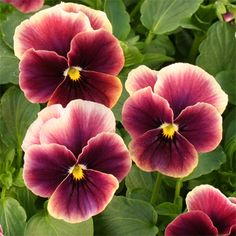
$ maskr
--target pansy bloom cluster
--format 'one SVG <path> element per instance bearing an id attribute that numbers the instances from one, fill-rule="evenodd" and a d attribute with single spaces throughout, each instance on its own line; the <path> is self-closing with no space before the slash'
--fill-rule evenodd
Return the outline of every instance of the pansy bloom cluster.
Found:
<path id="1" fill-rule="evenodd" d="M 236 235 L 236 198 L 227 198 L 217 189 L 209 185 L 202 185 L 195 187 L 192 191 L 187 194 L 186 201 L 188 212 L 180 215 L 172 222 L 167 226 L 165 233 L 166 236 L 195 235 L 209 235 L 214 236 L 221 235 L 230 236 Z"/>
<path id="2" fill-rule="evenodd" d="M 24 21 L 16 28 L 14 38 L 14 50 L 15 54 L 20 60 L 19 70 L 20 68 L 19 84 L 25 95 L 28 100 L 35 103 L 61 104 L 65 107 L 72 99 L 83 99 L 98 102 L 110 107 L 114 106 L 120 96 L 122 89 L 121 81 L 116 77 L 121 70 L 124 64 L 124 56 L 118 40 L 112 34 L 112 27 L 105 13 L 101 11 L 91 9 L 85 6 L 73 3 L 62 3 L 52 7 L 41 11 L 35 14 L 29 19 Z"/>
<path id="3" fill-rule="evenodd" d="M 212 76 L 199 67 L 185 63 L 176 63 L 165 67 L 157 72 L 150 69 L 145 66 L 141 66 L 131 71 L 126 82 L 126 89 L 131 95 L 125 103 L 122 112 L 123 124 L 132 138 L 130 145 L 131 156 L 138 167 L 145 171 L 158 171 L 166 175 L 174 177 L 184 177 L 191 173 L 198 163 L 198 152 L 209 152 L 216 148 L 219 144 L 222 138 L 222 119 L 221 115 L 226 107 L 228 99 L 227 96 Z"/>
<path id="4" fill-rule="evenodd" d="M 127 149 L 123 141 L 115 132 L 115 119 L 113 114 L 110 109 L 101 104 L 78 99 L 70 102 L 65 108 L 58 104 L 49 106 L 40 112 L 37 119 L 30 126 L 26 134 L 22 147 L 25 152 L 24 161 L 24 169 L 23 174 L 26 186 L 35 194 L 44 197 L 49 197 L 48 208 L 49 213 L 56 218 L 65 220 L 72 223 L 84 221 L 97 214 L 103 211 L 112 198 L 119 185 L 119 182 L 126 176 L 130 169 L 131 165 L 131 160 Z"/>

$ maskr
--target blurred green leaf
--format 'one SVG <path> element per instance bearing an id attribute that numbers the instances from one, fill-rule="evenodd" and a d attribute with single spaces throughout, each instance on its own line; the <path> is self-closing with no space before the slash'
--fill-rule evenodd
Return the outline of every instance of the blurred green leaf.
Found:
<path id="1" fill-rule="evenodd" d="M 207 153 L 199 154 L 199 162 L 197 166 L 190 175 L 184 178 L 183 177 L 183 181 L 191 180 L 207 174 L 213 172 L 211 171 L 219 169 L 222 164 L 225 163 L 226 159 L 226 156 L 221 146 L 218 146 L 215 150 Z"/>
<path id="2" fill-rule="evenodd" d="M 44 212 L 39 212 L 39 213 L 35 215 L 31 218 L 27 224 L 24 236 L 44 236 L 48 235 L 53 236 L 77 235 L 86 236 L 93 236 L 93 223 L 92 218 L 86 221 L 79 223 L 72 224 L 65 222 L 66 221 L 56 219 L 50 216 L 48 213 Z"/>
<path id="3" fill-rule="evenodd" d="M 167 216 L 175 217 L 182 212 L 179 211 L 179 207 L 175 204 L 170 202 L 165 202 L 160 204 L 155 207 L 156 210 L 158 215 L 162 215 Z"/>
<path id="4" fill-rule="evenodd" d="M 144 54 L 144 56 L 142 64 L 143 64 L 150 67 L 155 67 L 159 65 L 164 62 L 173 62 L 175 59 L 171 57 L 161 54 L 155 53 L 148 53 Z"/>
<path id="5" fill-rule="evenodd" d="M 224 71 L 220 72 L 216 75 L 216 79 L 217 81 L 221 86 L 224 91 L 228 94 L 229 98 L 229 102 L 235 105 L 236 105 L 236 70 L 232 70 L 228 71 Z"/>
<path id="6" fill-rule="evenodd" d="M 4 236 L 24 236 L 24 231 L 26 223 L 26 215 L 24 210 L 17 200 L 8 197 L 0 200 L 0 222 L 2 226 L 4 234 Z"/>
<path id="7" fill-rule="evenodd" d="M 95 235 L 101 235 L 106 236 L 110 235 L 123 236 L 130 236 L 139 235 L 152 236 L 157 235 L 158 229 L 156 225 L 157 221 L 157 214 L 151 204 L 143 201 L 134 199 L 130 199 L 120 196 L 115 196 L 105 210 L 99 215 L 95 217 Z"/>
<path id="8" fill-rule="evenodd" d="M 199 48 L 200 54 L 196 60 L 197 65 L 201 67 L 213 75 L 215 75 L 221 71 L 230 70 L 236 69 L 236 64 L 234 59 L 236 55 L 236 40 L 235 36 L 236 26 L 223 22 L 216 22 L 209 28 L 206 39 L 202 42 Z"/>
<path id="9" fill-rule="evenodd" d="M 141 20 L 143 25 L 147 28 L 153 33 L 158 34 L 163 34 L 168 33 L 172 31 L 181 26 L 181 21 L 186 18 L 191 16 L 195 12 L 196 12 L 203 0 L 145 0 L 141 7 Z"/>
<path id="10" fill-rule="evenodd" d="M 105 0 L 104 6 L 104 10 L 106 13 L 108 18 L 111 22 L 113 30 L 113 34 L 119 39 L 121 40 L 125 40 L 127 37 L 130 31 L 130 24 L 129 26 L 130 19 L 129 15 L 126 10 L 126 8 L 122 0 Z"/>
<path id="11" fill-rule="evenodd" d="M 227 115 L 224 120 L 223 123 L 224 142 L 225 143 L 227 143 L 231 138 L 232 137 L 236 134 L 236 108 L 233 108 Z"/>
<path id="12" fill-rule="evenodd" d="M 16 87 L 12 86 L 5 92 L 1 99 L 0 110 L 1 116 L 4 124 L 0 126 L 0 134 L 3 141 L 7 145 L 12 147 L 19 148 L 21 145 L 27 129 L 32 122 L 35 118 L 41 107 L 37 104 L 33 104 L 27 101 L 24 96 L 22 92 Z"/>

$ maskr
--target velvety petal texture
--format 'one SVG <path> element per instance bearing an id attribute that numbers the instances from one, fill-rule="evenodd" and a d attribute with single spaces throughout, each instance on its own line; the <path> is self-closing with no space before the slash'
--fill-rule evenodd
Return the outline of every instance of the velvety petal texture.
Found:
<path id="1" fill-rule="evenodd" d="M 20 11 L 24 13 L 28 13 L 38 11 L 41 7 L 42 9 L 43 3 L 44 5 L 44 0 L 3 0 L 3 2 L 8 3 L 12 5 Z"/>
<path id="2" fill-rule="evenodd" d="M 217 236 L 218 234 L 217 228 L 214 226 L 210 218 L 204 213 L 200 211 L 189 211 L 191 212 L 184 213 L 176 217 L 176 219 L 170 223 L 167 227 L 165 231 L 165 236 L 181 236 L 185 235 L 192 236 Z"/>
<path id="3" fill-rule="evenodd" d="M 228 97 L 226 93 L 221 89 L 220 85 L 216 82 L 215 78 L 199 67 L 186 63 L 177 63 L 170 65 L 163 68 L 158 72 L 158 80 L 155 85 L 154 91 L 167 100 L 172 108 L 176 117 L 185 107 L 193 105 L 199 102 L 203 102 L 208 103 L 216 107 L 216 108 L 221 114 L 225 109 L 228 101 Z"/>
<path id="4" fill-rule="evenodd" d="M 151 69 L 144 65 L 142 65 L 134 69 L 129 72 L 128 77 L 125 83 L 125 87 L 129 94 L 132 95 L 134 92 L 146 87 L 150 86 L 154 92 L 154 86 L 158 78 L 158 74 L 157 71 Z"/>
<path id="5" fill-rule="evenodd" d="M 187 207 L 189 211 L 195 210 L 199 210 L 203 212 L 209 216 L 215 226 L 218 230 L 219 234 L 229 234 L 232 226 L 236 224 L 236 205 L 230 202 L 230 200 L 223 195 L 219 190 L 209 185 L 202 185 L 195 187 L 192 191 L 187 194 L 186 201 Z"/>

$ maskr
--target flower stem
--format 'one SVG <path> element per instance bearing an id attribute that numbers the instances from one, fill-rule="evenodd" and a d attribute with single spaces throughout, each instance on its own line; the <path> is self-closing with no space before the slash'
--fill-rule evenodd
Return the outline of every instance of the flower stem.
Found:
<path id="1" fill-rule="evenodd" d="M 179 196 L 180 196 L 180 192 L 182 187 L 182 179 L 178 179 L 176 183 L 175 194 L 174 199 L 174 203 Z"/>
<path id="2" fill-rule="evenodd" d="M 21 147 L 18 147 L 17 150 L 17 165 L 18 169 L 20 169 L 22 164 L 22 155 L 23 153 Z"/>
<path id="3" fill-rule="evenodd" d="M 153 189 L 150 201 L 151 204 L 154 205 L 156 204 L 160 188 L 162 179 L 162 177 L 161 173 L 158 172 L 157 175 L 155 183 Z"/>
<path id="4" fill-rule="evenodd" d="M 139 1 L 131 12 L 130 14 L 130 18 L 133 18 L 139 10 L 141 5 L 142 5 L 143 1 L 144 0 L 139 0 Z"/>
<path id="5" fill-rule="evenodd" d="M 150 30 L 145 41 L 145 44 L 150 44 L 154 36 L 154 35 L 151 30 Z"/>

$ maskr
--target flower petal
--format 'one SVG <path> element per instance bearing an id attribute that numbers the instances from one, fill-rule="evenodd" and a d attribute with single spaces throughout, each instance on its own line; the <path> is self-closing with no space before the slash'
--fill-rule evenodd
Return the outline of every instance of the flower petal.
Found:
<path id="1" fill-rule="evenodd" d="M 151 88 L 148 87 L 135 92 L 132 96 L 128 98 L 124 104 L 122 112 L 122 121 L 124 126 L 132 137 L 135 137 L 141 135 L 147 131 L 153 129 L 160 127 L 161 124 L 165 122 L 168 123 L 172 123 L 173 119 L 173 113 L 169 106 L 168 102 L 164 99 L 156 94 L 153 93 Z"/>
<path id="2" fill-rule="evenodd" d="M 104 106 L 104 105 L 92 102 L 77 99 L 70 102 L 67 106 L 64 115 L 57 119 L 52 119 L 47 122 L 43 127 L 40 134 L 40 139 L 42 144 L 57 143 L 66 146 L 70 150 L 77 156 L 81 153 L 83 147 L 87 145 L 88 140 L 93 137 L 102 132 L 115 132 L 115 125 L 116 125 L 114 116 L 111 110 Z"/>
<path id="3" fill-rule="evenodd" d="M 3 0 L 3 2 L 8 3 L 12 5 L 20 11 L 24 13 L 27 13 L 34 12 L 40 9 L 40 7 L 41 9 L 44 3 L 44 0 L 33 0 L 35 1 L 29 0 L 25 0 L 21 1 L 17 0 Z"/>
<path id="4" fill-rule="evenodd" d="M 212 186 L 208 185 L 202 185 L 195 187 L 192 191 L 187 194 L 186 201 L 187 207 L 189 211 L 195 210 L 199 210 L 203 212 L 208 215 L 211 219 L 213 223 L 218 230 L 219 234 L 229 234 L 232 226 L 236 224 L 236 205 L 232 204 L 229 199 L 224 196 L 220 191 Z"/>
<path id="5" fill-rule="evenodd" d="M 68 54 L 69 64 L 71 66 L 79 66 L 84 70 L 88 70 L 100 72 L 113 75 L 117 75 L 121 70 L 124 64 L 124 57 L 123 52 L 118 40 L 110 33 L 102 29 L 98 30 L 85 32 L 77 34 L 73 39 L 71 43 L 71 49 Z"/>
<path id="6" fill-rule="evenodd" d="M 117 179 L 112 175 L 105 174 L 97 171 L 89 170 L 84 170 L 85 178 L 79 181 L 74 180 L 71 175 L 63 182 L 61 184 L 55 191 L 49 200 L 48 206 L 48 210 L 50 214 L 54 217 L 58 219 L 62 219 L 68 222 L 73 223 L 78 223 L 84 221 L 97 214 L 104 210 L 107 205 L 111 200 L 115 192 L 119 185 Z"/>
<path id="7" fill-rule="evenodd" d="M 82 12 L 89 18 L 91 25 L 94 30 L 102 28 L 112 33 L 112 26 L 110 22 L 105 13 L 99 10 L 95 10 L 86 6 L 79 4 L 71 3 L 67 3 L 61 2 L 61 6 L 65 12 L 72 12 L 77 13 L 81 11 Z"/>
<path id="8" fill-rule="evenodd" d="M 110 75 L 98 72 L 90 71 L 81 71 L 81 79 L 78 81 L 71 81 L 68 77 L 60 84 L 51 97 L 49 101 L 49 104 L 61 103 L 65 107 L 71 100 L 78 99 L 82 99 L 97 102 L 103 104 L 108 107 L 113 107 L 116 103 L 121 95 L 122 89 L 122 85 L 120 81 L 117 77 Z"/>
<path id="9" fill-rule="evenodd" d="M 43 50 L 54 51 L 62 56 L 66 56 L 70 49 L 70 43 L 72 39 L 77 33 L 92 29 L 88 18 L 85 14 L 81 12 L 77 13 L 68 13 L 64 11 L 58 7 L 53 7 L 40 11 L 33 15 L 30 19 L 23 21 L 20 25 L 16 27 L 14 38 L 14 51 L 16 56 L 20 59 L 26 50 L 32 48 L 36 50 Z"/>
<path id="10" fill-rule="evenodd" d="M 158 75 L 159 79 L 155 85 L 154 91 L 158 94 L 164 98 L 169 102 L 170 106 L 173 110 L 176 117 L 182 110 L 188 106 L 194 105 L 198 102 L 203 102 L 208 103 L 216 107 L 216 108 L 221 114 L 225 109 L 228 101 L 228 97 L 221 88 L 220 86 L 212 76 L 199 67 L 190 64 L 184 63 L 176 63 L 165 67 L 159 71 Z"/>
<path id="11" fill-rule="evenodd" d="M 158 171 L 165 175 L 177 178 L 186 176 L 191 173 L 196 166 L 198 162 L 198 156 L 196 151 L 193 145 L 188 142 L 183 136 L 177 133 L 174 137 L 173 140 L 164 138 L 160 129 L 155 129 L 147 132 L 143 135 L 139 137 L 134 139 L 130 144 L 130 150 L 132 158 L 139 168 L 145 171 Z"/>
<path id="12" fill-rule="evenodd" d="M 129 153 L 121 137 L 114 133 L 102 133 L 89 140 L 87 146 L 84 147 L 78 159 L 78 163 L 85 165 L 87 169 L 91 169 L 99 171 L 105 173 L 114 175 L 118 179 L 119 183 L 128 173 L 131 167 L 131 160 L 129 156 Z"/>
<path id="13" fill-rule="evenodd" d="M 34 49 L 30 49 L 25 52 L 20 63 L 19 67 L 20 71 L 19 82 L 20 86 L 28 100 L 35 103 L 43 103 L 47 102 L 50 97 L 59 84 L 65 79 L 63 73 L 67 67 L 67 62 L 65 58 L 56 54 L 55 52 L 45 51 L 42 50 L 36 51 Z"/>
<path id="14" fill-rule="evenodd" d="M 222 138 L 222 118 L 216 108 L 209 104 L 205 103 L 197 103 L 196 105 L 190 106 L 184 109 L 180 114 L 174 122 L 179 125 L 179 133 L 185 137 L 190 143 L 192 143 L 198 152 L 208 152 L 214 150 L 219 144 Z"/>
<path id="15" fill-rule="evenodd" d="M 76 159 L 72 153 L 65 147 L 60 145 L 54 144 L 50 144 L 48 145 L 34 145 L 28 148 L 25 154 L 25 160 L 23 172 L 23 177 L 26 185 L 33 193 L 42 197 L 46 197 L 50 196 L 61 182 L 68 176 L 70 167 L 74 166 Z"/>
<path id="16" fill-rule="evenodd" d="M 184 213 L 175 218 L 175 220 L 170 223 L 167 227 L 165 231 L 165 236 L 182 236 L 186 235 L 191 236 L 204 236 L 202 235 L 209 236 L 217 236 L 218 232 L 216 228 L 213 224 L 210 218 L 204 213 L 200 211 L 192 211 L 190 212 Z"/>
<path id="17" fill-rule="evenodd" d="M 56 104 L 56 105 L 49 106 L 45 108 L 38 113 L 38 117 L 29 127 L 24 138 L 23 142 L 21 148 L 22 146 L 23 151 L 26 151 L 28 148 L 29 147 L 34 144 L 40 144 L 40 132 L 44 124 L 45 123 L 49 120 L 53 118 L 59 118 L 63 112 L 63 109 L 61 105 L 60 104 Z"/>
<path id="18" fill-rule="evenodd" d="M 129 94 L 132 95 L 134 92 L 146 87 L 150 86 L 154 92 L 154 86 L 158 78 L 157 75 L 157 71 L 151 69 L 144 65 L 142 65 L 134 69 L 129 72 L 128 77 L 125 83 L 125 87 Z"/>

